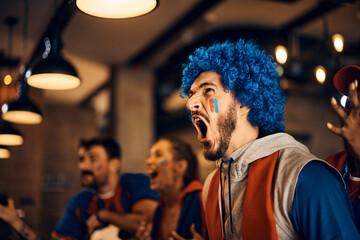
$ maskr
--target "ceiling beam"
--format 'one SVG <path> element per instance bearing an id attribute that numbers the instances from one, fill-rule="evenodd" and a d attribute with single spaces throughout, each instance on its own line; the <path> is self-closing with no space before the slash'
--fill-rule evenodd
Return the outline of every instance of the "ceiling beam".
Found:
<path id="1" fill-rule="evenodd" d="M 318 18 L 326 14 L 342 5 L 343 4 L 333 2 L 325 1 L 320 1 L 318 5 L 313 8 L 312 10 L 308 11 L 303 15 L 283 26 L 281 30 L 285 32 L 288 32 L 300 27 L 301 27 Z"/>
<path id="2" fill-rule="evenodd" d="M 162 48 L 172 40 L 185 29 L 196 20 L 201 17 L 208 11 L 216 5 L 225 0 L 203 0 L 196 5 L 191 9 L 185 13 L 186 14 L 166 30 L 157 38 L 147 46 L 140 51 L 137 55 L 130 59 L 128 65 L 132 65 L 144 62 L 154 55 Z"/>

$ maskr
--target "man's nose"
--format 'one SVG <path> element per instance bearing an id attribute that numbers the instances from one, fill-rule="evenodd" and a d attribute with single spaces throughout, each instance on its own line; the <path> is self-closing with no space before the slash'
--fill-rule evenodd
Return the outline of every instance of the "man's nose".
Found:
<path id="1" fill-rule="evenodd" d="M 90 161 L 88 159 L 84 158 L 81 162 L 80 161 L 78 165 L 80 169 L 81 170 L 89 170 L 91 168 L 90 163 Z"/>
<path id="2" fill-rule="evenodd" d="M 149 156 L 148 156 L 145 161 L 145 164 L 148 165 L 152 164 L 154 162 L 153 158 L 154 159 L 153 157 Z"/>
<path id="3" fill-rule="evenodd" d="M 189 109 L 192 113 L 192 111 L 198 111 L 200 108 L 201 104 L 200 100 L 198 96 L 192 96 L 187 102 L 186 106 L 188 110 Z"/>

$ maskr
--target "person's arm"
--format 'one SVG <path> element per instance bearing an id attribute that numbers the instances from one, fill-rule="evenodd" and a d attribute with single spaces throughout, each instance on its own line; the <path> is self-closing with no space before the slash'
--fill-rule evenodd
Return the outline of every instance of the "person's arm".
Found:
<path id="1" fill-rule="evenodd" d="M 151 190 L 150 185 L 150 180 L 146 175 L 142 174 L 123 174 L 121 178 L 121 183 L 123 190 L 131 197 L 127 198 L 130 204 L 131 208 L 126 213 L 122 214 L 107 210 L 98 210 L 97 215 L 91 216 L 91 222 L 88 221 L 87 225 L 90 233 L 98 227 L 110 223 L 131 234 L 134 235 L 141 221 L 149 222 L 153 219 L 153 215 L 158 204 L 158 193 Z"/>
<path id="2" fill-rule="evenodd" d="M 109 223 L 119 227 L 121 229 L 131 234 L 135 234 L 136 231 L 141 221 L 149 222 L 153 217 L 153 215 L 158 204 L 156 201 L 149 199 L 145 199 L 137 201 L 133 205 L 131 213 L 120 214 L 112 211 L 103 209 L 98 211 L 96 216 L 92 216 L 92 219 L 89 218 L 88 224 L 87 224 L 90 232 L 94 231 L 98 227 L 104 224 L 101 223 Z"/>
<path id="3" fill-rule="evenodd" d="M 157 201 L 149 199 L 145 199 L 134 203 L 131 213 L 127 213 L 123 214 L 108 210 L 104 209 L 99 210 L 96 214 L 93 215 L 88 219 L 87 224 L 89 234 L 93 233 L 96 229 L 106 224 L 112 224 L 127 232 L 131 234 L 135 234 L 140 222 L 144 221 L 149 222 L 153 218 L 153 214 L 157 206 Z"/>
<path id="4" fill-rule="evenodd" d="M 23 221 L 21 220 L 16 211 L 16 209 L 13 201 L 10 197 L 8 200 L 8 206 L 6 206 L 0 205 L 0 219 L 1 219 L 7 223 L 25 239 L 29 240 L 33 240 L 48 239 L 47 237 L 43 236 L 38 236 L 38 234 L 29 226 Z"/>
<path id="5" fill-rule="evenodd" d="M 292 219 L 295 229 L 302 238 L 311 240 L 320 239 L 360 239 L 360 236 L 356 226 L 349 196 L 344 187 L 343 181 L 337 171 L 329 166 L 324 162 L 315 160 L 305 165 L 299 175 L 294 195 L 293 206 L 293 214 Z"/>
<path id="6" fill-rule="evenodd" d="M 359 97 L 357 90 L 358 86 L 358 82 L 357 80 L 350 84 L 348 89 L 350 101 L 350 107 L 348 111 L 346 111 L 341 107 L 339 106 L 334 98 L 331 99 L 331 105 L 334 110 L 340 118 L 343 124 L 341 127 L 337 127 L 332 124 L 328 122 L 327 126 L 330 131 L 342 137 L 345 141 L 347 153 L 354 159 L 353 166 L 351 174 L 355 177 L 360 177 L 360 110 Z"/>

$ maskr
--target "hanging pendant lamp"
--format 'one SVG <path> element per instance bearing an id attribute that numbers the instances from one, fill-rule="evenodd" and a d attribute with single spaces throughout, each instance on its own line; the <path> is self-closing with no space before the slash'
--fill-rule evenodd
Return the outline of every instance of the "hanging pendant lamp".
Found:
<path id="1" fill-rule="evenodd" d="M 3 121 L 3 124 L 1 128 L 0 126 L 0 145 L 11 146 L 15 146 L 22 145 L 24 140 L 20 132 L 14 129 L 9 122 Z"/>
<path id="2" fill-rule="evenodd" d="M 74 67 L 60 55 L 61 47 L 62 47 L 60 34 L 58 31 L 54 31 L 53 35 L 49 38 L 45 38 L 45 51 L 42 56 L 43 58 L 34 65 L 31 69 L 26 72 L 27 82 L 29 85 L 37 88 L 53 90 L 63 90 L 76 88 L 81 85 L 81 81 Z"/>
<path id="3" fill-rule="evenodd" d="M 143 15 L 152 11 L 157 5 L 157 0 L 108 0 L 104 1 L 94 0 L 77 0 L 76 3 L 77 7 L 83 12 L 90 15 L 102 18 L 110 18 L 114 19 L 129 18 Z"/>
<path id="4" fill-rule="evenodd" d="M 28 86 L 25 80 L 22 80 L 20 84 L 21 84 L 20 94 L 17 100 L 13 102 L 5 104 L 1 107 L 2 113 L 2 119 L 6 121 L 15 123 L 32 125 L 36 124 L 40 124 L 42 122 L 43 118 L 42 114 L 40 110 L 33 102 L 29 100 L 27 92 L 28 92 Z"/>
<path id="5" fill-rule="evenodd" d="M 9 149 L 5 146 L 0 145 L 0 159 L 3 159 L 10 158 L 11 154 Z"/>

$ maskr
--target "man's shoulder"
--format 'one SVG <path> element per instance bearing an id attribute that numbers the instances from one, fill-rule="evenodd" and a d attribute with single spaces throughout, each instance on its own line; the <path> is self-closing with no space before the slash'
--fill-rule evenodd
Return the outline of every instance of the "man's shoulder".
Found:
<path id="1" fill-rule="evenodd" d="M 135 191 L 137 188 L 140 192 L 141 188 L 150 188 L 150 180 L 148 176 L 144 174 L 140 173 L 125 173 L 121 175 L 121 177 L 120 184 L 123 189 L 128 190 L 133 189 L 130 191 Z"/>
<path id="2" fill-rule="evenodd" d="M 137 184 L 142 182 L 143 181 L 149 181 L 149 177 L 146 175 L 142 173 L 124 173 L 121 175 L 121 179 L 120 181 L 122 185 L 125 184 Z"/>
<path id="3" fill-rule="evenodd" d="M 77 193 L 70 199 L 69 203 L 73 203 L 73 204 L 86 202 L 90 201 L 94 194 L 91 190 L 86 188 L 86 189 L 83 190 Z"/>

